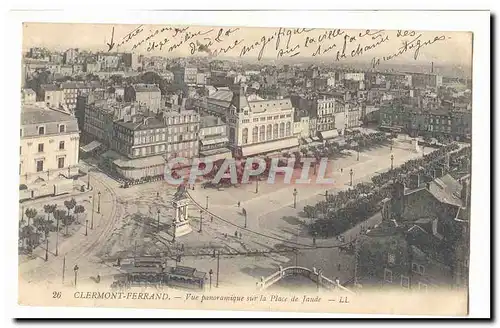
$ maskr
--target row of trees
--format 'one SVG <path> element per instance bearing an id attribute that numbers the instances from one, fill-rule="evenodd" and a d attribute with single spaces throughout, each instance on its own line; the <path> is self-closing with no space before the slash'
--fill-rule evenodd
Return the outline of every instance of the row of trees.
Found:
<path id="1" fill-rule="evenodd" d="M 335 195 L 327 195 L 325 201 L 321 201 L 313 206 L 304 206 L 304 213 L 314 221 L 310 223 L 309 228 L 311 234 L 326 237 L 334 236 L 340 234 L 359 223 L 364 221 L 381 209 L 380 201 L 391 195 L 391 183 L 392 179 L 402 180 L 405 184 L 412 174 L 425 173 L 429 174 L 433 170 L 444 165 L 443 161 L 449 155 L 458 158 L 467 158 L 468 153 L 470 159 L 470 151 L 466 150 L 462 150 L 455 152 L 459 145 L 453 144 L 441 148 L 433 153 L 427 155 L 422 159 L 412 160 L 408 161 L 400 167 L 378 175 L 372 178 L 372 183 L 361 183 L 346 191 L 342 191 Z M 456 154 L 461 153 L 462 157 Z"/>
<path id="2" fill-rule="evenodd" d="M 444 146 L 433 152 L 423 156 L 422 158 L 410 160 L 406 162 L 401 166 L 380 174 L 373 177 L 372 181 L 375 185 L 380 186 L 385 184 L 397 178 L 402 178 L 404 182 L 408 183 L 409 173 L 415 173 L 419 172 L 424 174 L 429 173 L 432 177 L 432 171 L 436 168 L 445 164 L 446 159 L 445 155 L 458 149 L 459 148 L 458 144 L 454 143 L 449 145 Z"/>
<path id="3" fill-rule="evenodd" d="M 56 204 L 46 204 L 43 209 L 46 216 L 40 215 L 35 208 L 27 208 L 24 213 L 27 219 L 26 225 L 24 219 L 20 221 L 19 230 L 19 240 L 22 241 L 22 248 L 27 251 L 30 252 L 39 245 L 40 245 L 42 241 L 48 239 L 50 232 L 59 232 L 62 226 L 65 228 L 65 234 L 68 235 L 68 227 L 75 222 L 78 224 L 80 223 L 80 215 L 85 212 L 85 206 L 76 204 L 76 199 L 72 198 L 63 202 L 66 209 L 58 209 Z"/>

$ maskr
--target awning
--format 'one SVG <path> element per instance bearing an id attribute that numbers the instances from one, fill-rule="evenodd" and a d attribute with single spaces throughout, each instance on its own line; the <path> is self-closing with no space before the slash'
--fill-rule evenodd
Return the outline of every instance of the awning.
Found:
<path id="1" fill-rule="evenodd" d="M 94 150 L 100 146 L 101 146 L 101 143 L 97 141 L 92 141 L 92 142 L 84 146 L 80 147 L 80 149 L 84 152 L 90 152 Z"/>
<path id="2" fill-rule="evenodd" d="M 242 147 L 242 155 L 247 156 L 275 151 L 284 149 L 298 146 L 298 140 L 295 136 L 290 138 L 284 139 L 256 144 Z"/>
<path id="3" fill-rule="evenodd" d="M 115 160 L 114 163 L 117 167 L 124 168 L 133 168 L 137 169 L 151 167 L 165 164 L 165 159 L 161 156 L 153 156 L 149 157 L 129 160 L 119 159 Z"/>
<path id="4" fill-rule="evenodd" d="M 201 144 L 204 145 L 211 145 L 221 143 L 229 142 L 229 139 L 226 137 L 222 137 L 220 138 L 208 139 L 204 139 L 200 140 Z"/>
<path id="5" fill-rule="evenodd" d="M 319 132 L 320 135 L 323 140 L 331 139 L 337 137 L 339 134 L 337 130 L 336 129 L 334 130 L 323 131 Z"/>
<path id="6" fill-rule="evenodd" d="M 383 125 L 378 128 L 388 130 L 395 131 L 401 131 L 402 127 L 394 126 L 385 126 Z"/>
<path id="7" fill-rule="evenodd" d="M 225 159 L 232 158 L 232 151 L 227 148 L 221 148 L 217 149 L 213 149 L 204 151 L 200 151 L 200 156 L 204 158 L 208 158 L 213 161 L 216 161 L 221 159 Z"/>

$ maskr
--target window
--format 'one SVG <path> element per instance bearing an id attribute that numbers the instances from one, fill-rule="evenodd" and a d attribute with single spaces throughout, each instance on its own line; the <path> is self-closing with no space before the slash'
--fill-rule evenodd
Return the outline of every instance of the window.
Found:
<path id="1" fill-rule="evenodd" d="M 22 147 L 20 146 L 19 150 L 20 148 L 20 155 L 22 155 Z"/>
<path id="2" fill-rule="evenodd" d="M 252 131 L 252 142 L 254 143 L 258 142 L 258 127 L 254 127 Z"/>
<path id="3" fill-rule="evenodd" d="M 388 256 L 388 263 L 391 264 L 395 264 L 395 254 L 389 253 Z"/>
<path id="4" fill-rule="evenodd" d="M 179 135 L 178 137 L 178 141 L 181 142 L 183 141 L 183 135 Z"/>
<path id="5" fill-rule="evenodd" d="M 64 150 L 65 148 L 65 142 L 64 141 L 60 141 L 59 144 L 59 150 Z"/>
<path id="6" fill-rule="evenodd" d="M 58 160 L 58 168 L 61 169 L 59 168 L 64 168 L 64 161 L 65 163 L 64 159 L 65 161 L 64 157 L 59 157 Z"/>
<path id="7" fill-rule="evenodd" d="M 291 132 L 291 124 L 292 123 L 288 122 L 286 124 L 286 136 L 290 136 Z"/>
<path id="8" fill-rule="evenodd" d="M 259 134 L 259 141 L 265 141 L 265 127 L 263 124 L 261 127 L 260 125 Z"/>
<path id="9" fill-rule="evenodd" d="M 59 131 L 60 133 L 64 133 L 65 131 L 65 125 L 61 124 L 59 127 Z"/>
<path id="10" fill-rule="evenodd" d="M 384 281 L 389 282 L 393 283 L 392 282 L 392 271 L 389 269 L 384 269 Z"/>
<path id="11" fill-rule="evenodd" d="M 410 282 L 409 277 L 402 275 L 401 278 L 401 286 L 404 288 L 409 288 L 410 286 Z"/>
<path id="12" fill-rule="evenodd" d="M 419 290 L 425 291 L 426 293 L 427 289 L 427 284 L 426 284 L 419 282 Z"/>
<path id="13" fill-rule="evenodd" d="M 268 125 L 267 126 L 267 130 L 266 132 L 267 140 L 271 140 L 272 136 L 272 125 L 270 124 Z"/>
<path id="14" fill-rule="evenodd" d="M 23 129 L 20 129 L 20 135 L 22 138 L 23 134 Z"/>
<path id="15" fill-rule="evenodd" d="M 278 139 L 278 135 L 279 131 L 278 128 L 278 124 L 274 124 L 273 127 L 273 139 Z"/>
<path id="16" fill-rule="evenodd" d="M 280 123 L 279 133 L 279 137 L 282 138 L 284 137 L 285 133 L 285 123 L 281 122 L 283 123 Z"/>
<path id="17" fill-rule="evenodd" d="M 38 172 L 42 172 L 43 170 L 43 160 L 39 160 L 37 161 L 36 162 L 36 171 Z"/>
<path id="18" fill-rule="evenodd" d="M 38 127 L 38 133 L 39 135 L 43 135 L 45 134 L 45 130 L 44 127 Z"/>
<path id="19" fill-rule="evenodd" d="M 39 144 L 38 145 L 38 152 L 43 152 L 44 150 L 44 145 L 45 144 L 41 143 Z"/>
<path id="20" fill-rule="evenodd" d="M 422 265 L 415 263 L 413 263 L 412 266 L 412 271 L 420 274 L 424 274 L 425 272 L 425 267 Z"/>
<path id="21" fill-rule="evenodd" d="M 242 142 L 243 144 L 247 144 L 248 142 L 248 128 L 244 128 L 242 132 Z"/>

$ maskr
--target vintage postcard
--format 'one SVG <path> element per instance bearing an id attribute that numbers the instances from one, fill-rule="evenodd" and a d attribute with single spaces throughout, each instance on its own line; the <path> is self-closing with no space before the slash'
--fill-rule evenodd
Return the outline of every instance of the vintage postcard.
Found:
<path id="1" fill-rule="evenodd" d="M 439 31 L 325 28 L 287 27 L 115 24 L 24 22 L 23 27 L 19 167 L 19 305 L 46 306 L 317 312 L 465 316 L 468 312 L 471 201 L 472 90 L 473 33 L 466 31 Z"/>

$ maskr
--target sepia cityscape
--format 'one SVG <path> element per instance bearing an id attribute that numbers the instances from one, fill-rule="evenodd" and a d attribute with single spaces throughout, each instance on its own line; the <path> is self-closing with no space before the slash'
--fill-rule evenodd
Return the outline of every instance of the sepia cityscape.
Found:
<path id="1" fill-rule="evenodd" d="M 251 287 L 257 290 L 340 291 L 348 296 L 370 289 L 412 291 L 467 289 L 469 266 L 472 105 L 471 70 L 461 63 L 446 63 L 455 51 L 426 56 L 426 52 L 448 39 L 447 35 L 426 36 L 414 31 L 355 31 L 331 30 L 313 35 L 314 29 L 276 29 L 250 40 L 243 28 L 139 27 L 106 26 L 106 42 L 100 42 L 100 49 L 83 43 L 81 47 L 50 46 L 25 32 L 24 40 L 35 40 L 23 49 L 19 162 L 19 278 L 25 283 L 55 286 L 95 285 L 114 290 L 141 288 L 205 291 L 221 288 Z M 369 54 L 397 37 L 403 40 L 383 53 Z M 170 50 L 184 49 L 179 56 L 171 55 Z M 314 48 L 303 58 L 305 47 Z M 82 291 L 80 298 L 93 298 Z M 325 40 L 341 40 L 327 45 Z"/>

